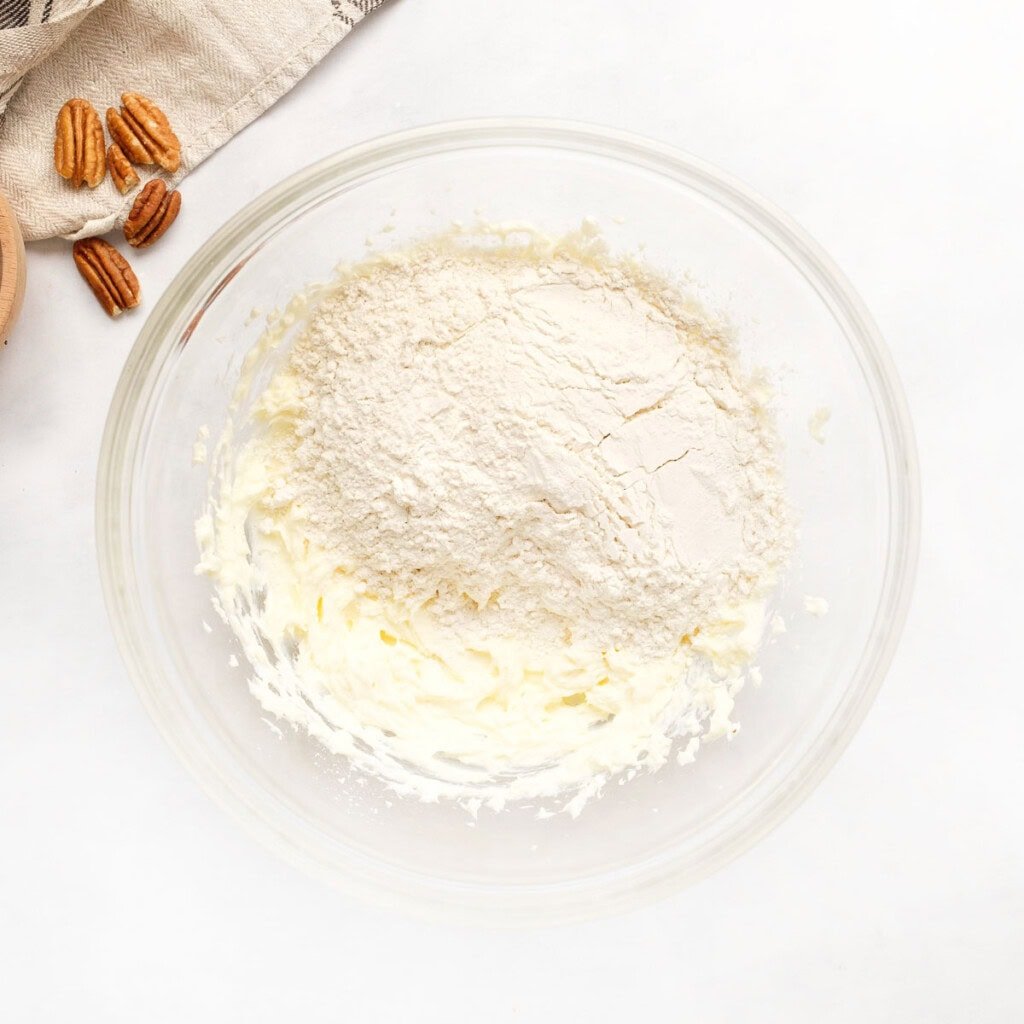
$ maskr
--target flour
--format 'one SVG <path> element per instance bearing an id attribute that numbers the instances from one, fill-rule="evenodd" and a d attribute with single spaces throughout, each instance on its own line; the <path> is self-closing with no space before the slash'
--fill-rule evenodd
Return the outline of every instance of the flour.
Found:
<path id="1" fill-rule="evenodd" d="M 676 736 L 688 737 L 681 761 L 695 757 L 699 735 L 729 734 L 733 694 L 760 639 L 764 601 L 790 542 L 774 431 L 757 382 L 742 376 L 729 337 L 669 285 L 637 266 L 573 244 L 464 246 L 449 237 L 349 268 L 323 299 L 254 410 L 261 431 L 241 452 L 207 522 L 201 524 L 205 570 L 215 576 L 222 605 L 254 660 L 253 690 L 274 713 L 300 721 L 327 744 L 401 788 L 427 796 L 464 796 L 468 785 L 495 807 L 508 796 L 538 796 L 576 787 L 573 811 L 615 771 L 663 763 Z M 284 650 L 295 673 L 287 680 L 261 662 L 265 639 Z"/>
<path id="2" fill-rule="evenodd" d="M 742 592 L 777 555 L 779 502 L 765 491 L 775 469 L 771 435 L 764 430 L 719 340 L 698 323 L 672 320 L 620 270 L 594 270 L 564 258 L 536 264 L 517 258 L 427 248 L 376 264 L 323 303 L 290 363 L 302 386 L 295 430 L 300 439 L 285 494 L 306 512 L 313 535 L 368 587 L 457 627 L 560 645 L 566 632 L 589 643 L 627 645 L 652 657 L 666 653 L 716 606 Z"/>

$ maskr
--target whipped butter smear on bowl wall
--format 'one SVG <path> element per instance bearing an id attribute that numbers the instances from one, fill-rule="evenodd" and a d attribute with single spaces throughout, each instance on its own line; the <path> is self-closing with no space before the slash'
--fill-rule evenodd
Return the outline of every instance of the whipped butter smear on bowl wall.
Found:
<path id="1" fill-rule="evenodd" d="M 733 699 L 757 669 L 770 600 L 793 546 L 794 518 L 787 503 L 769 381 L 740 365 L 730 326 L 702 309 L 686 289 L 636 259 L 610 254 L 593 224 L 556 240 L 533 228 L 455 230 L 344 266 L 330 284 L 312 288 L 275 317 L 246 359 L 222 437 L 197 442 L 197 459 L 209 465 L 208 501 L 196 524 L 201 572 L 213 581 L 215 607 L 243 647 L 249 688 L 269 714 L 308 732 L 355 771 L 375 776 L 402 797 L 455 801 L 472 814 L 528 800 L 540 816 L 578 814 L 610 784 L 696 758 L 703 743 L 734 734 Z"/>

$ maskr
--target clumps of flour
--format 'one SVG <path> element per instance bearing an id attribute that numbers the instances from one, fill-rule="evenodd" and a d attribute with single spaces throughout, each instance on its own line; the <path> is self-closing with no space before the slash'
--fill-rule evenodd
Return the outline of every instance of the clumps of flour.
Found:
<path id="1" fill-rule="evenodd" d="M 202 528 L 205 563 L 238 634 L 249 637 L 255 692 L 279 714 L 298 720 L 331 746 L 406 791 L 491 801 L 575 791 L 590 794 L 617 771 L 659 767 L 680 735 L 689 754 L 709 728 L 725 732 L 738 679 L 759 644 L 763 607 L 790 542 L 775 433 L 760 383 L 743 375 L 728 333 L 667 282 L 629 261 L 611 259 L 587 239 L 555 243 L 534 236 L 529 245 L 473 245 L 449 236 L 347 268 L 321 300 L 255 409 L 256 437 L 240 451 Z M 264 640 L 286 652 L 291 681 L 260 661 Z"/>
<path id="2" fill-rule="evenodd" d="M 668 653 L 720 605 L 748 595 L 781 554 L 783 508 L 771 430 L 760 406 L 751 399 L 724 339 L 687 310 L 671 306 L 673 296 L 621 266 L 589 266 L 560 253 L 535 262 L 509 251 L 486 254 L 436 244 L 385 258 L 349 275 L 321 305 L 289 361 L 298 389 L 291 471 L 284 488 L 308 519 L 310 534 L 370 589 L 471 635 L 529 636 L 531 644 L 562 645 L 566 636 L 601 646 L 623 646 L 655 657 Z"/>

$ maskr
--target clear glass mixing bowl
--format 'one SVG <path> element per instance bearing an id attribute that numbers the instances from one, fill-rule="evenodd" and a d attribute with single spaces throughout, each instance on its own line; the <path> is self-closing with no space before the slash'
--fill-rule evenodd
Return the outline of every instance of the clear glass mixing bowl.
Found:
<path id="1" fill-rule="evenodd" d="M 96 520 L 101 571 L 113 628 L 139 694 L 163 735 L 210 794 L 266 845 L 321 878 L 380 902 L 438 915 L 507 924 L 585 917 L 645 901 L 715 870 L 766 833 L 810 792 L 849 741 L 875 695 L 897 644 L 909 600 L 918 543 L 918 482 L 911 426 L 895 372 L 874 324 L 838 270 L 801 231 L 747 188 L 701 162 L 659 144 L 600 128 L 517 119 L 449 124 L 408 131 L 347 150 L 296 174 L 243 209 L 195 254 L 152 312 L 125 366 L 109 413 L 100 462 Z M 736 711 L 743 727 L 735 739 L 709 744 L 691 766 L 676 765 L 611 790 L 574 820 L 565 815 L 539 821 L 525 811 L 483 812 L 472 826 L 462 810 L 393 798 L 371 781 L 342 783 L 332 758 L 305 735 L 271 722 L 247 691 L 244 668 L 228 664 L 238 646 L 210 609 L 211 584 L 192 573 L 197 557 L 192 524 L 205 496 L 206 468 L 192 465 L 193 440 L 203 424 L 217 437 L 242 358 L 262 329 L 250 312 L 283 305 L 306 284 L 328 279 L 337 262 L 362 256 L 369 234 L 391 246 L 481 215 L 492 221 L 526 221 L 558 234 L 596 217 L 614 250 L 643 249 L 650 264 L 688 277 L 736 322 L 744 361 L 768 368 L 776 384 L 790 495 L 800 517 L 799 549 L 776 603 L 789 628 L 767 645 L 760 662 L 764 684 L 742 691 Z M 826 445 L 811 439 L 807 420 L 823 405 L 832 410 Z M 824 596 L 831 606 L 824 619 L 806 614 L 804 596 Z"/>

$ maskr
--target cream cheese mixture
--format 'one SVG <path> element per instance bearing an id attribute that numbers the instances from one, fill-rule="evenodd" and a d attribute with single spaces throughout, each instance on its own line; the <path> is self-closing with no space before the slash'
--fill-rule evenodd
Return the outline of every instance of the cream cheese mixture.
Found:
<path id="1" fill-rule="evenodd" d="M 279 344 L 288 322 L 276 321 L 249 361 L 247 379 L 272 362 L 269 382 L 237 408 L 214 457 L 209 508 L 197 523 L 202 571 L 214 579 L 217 609 L 238 636 L 251 665 L 250 689 L 269 711 L 304 728 L 359 770 L 373 772 L 400 792 L 499 808 L 508 800 L 554 798 L 574 813 L 614 775 L 658 768 L 672 755 L 691 761 L 702 741 L 729 732 L 733 698 L 760 644 L 766 603 L 787 554 L 790 534 L 766 385 L 742 373 L 729 334 L 668 283 L 633 262 L 609 257 L 591 231 L 571 239 L 474 242 L 453 234 L 347 268 L 312 301 L 289 346 Z"/>

